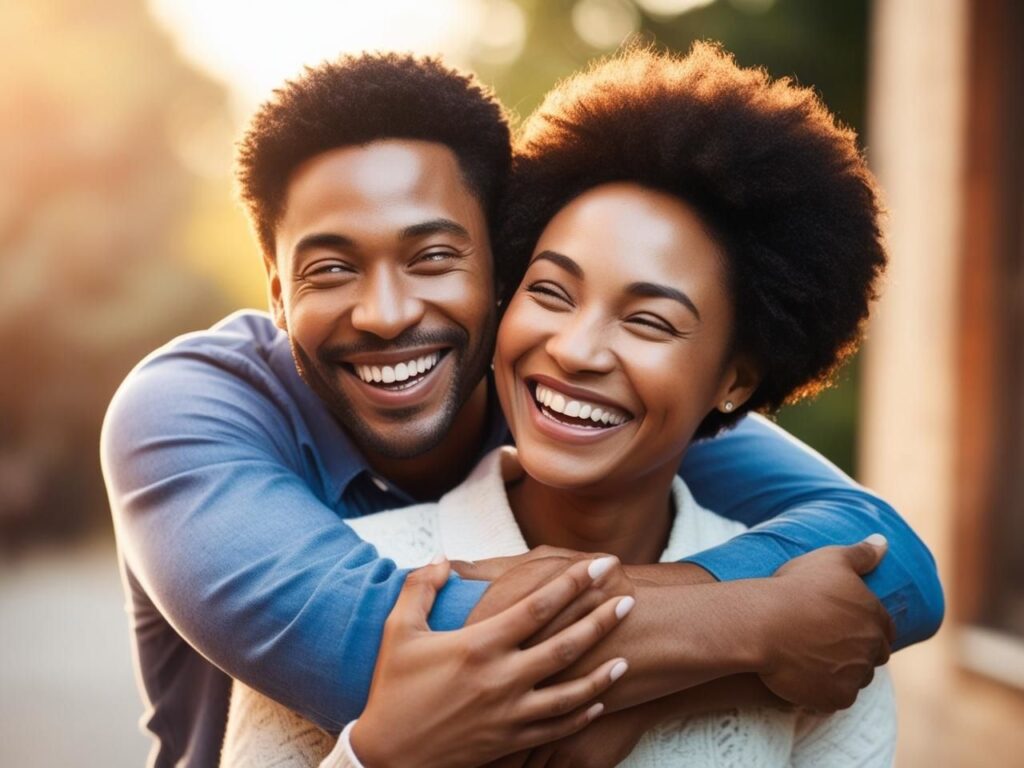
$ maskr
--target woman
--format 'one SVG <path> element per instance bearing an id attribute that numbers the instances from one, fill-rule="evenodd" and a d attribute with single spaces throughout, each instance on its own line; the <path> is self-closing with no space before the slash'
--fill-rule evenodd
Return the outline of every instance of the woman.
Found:
<path id="1" fill-rule="evenodd" d="M 748 410 L 769 410 L 820 389 L 855 347 L 886 256 L 879 235 L 877 195 L 852 133 L 840 127 L 811 92 L 739 67 L 713 46 L 698 45 L 682 59 L 635 48 L 559 85 L 523 125 L 498 262 L 508 293 L 494 360 L 496 389 L 517 445 L 488 455 L 465 483 L 434 504 L 360 518 L 352 526 L 400 565 L 420 563 L 433 551 L 462 560 L 516 554 L 541 544 L 608 553 L 629 564 L 676 560 L 730 538 L 740 526 L 699 507 L 675 473 L 690 441 L 726 428 Z M 883 670 L 849 710 L 824 718 L 764 708 L 669 720 L 644 736 L 624 765 L 889 765 L 894 741 L 895 713 L 890 683 Z M 424 625 L 431 586 L 442 584 L 448 567 L 438 562 L 403 594 L 385 637 L 367 709 L 326 757 L 327 765 L 467 765 L 465 742 L 479 736 L 478 764 L 508 751 L 485 718 L 500 716 L 486 710 L 444 717 L 444 680 L 425 680 L 414 696 L 389 682 L 415 663 L 415 624 Z M 225 753 L 226 762 L 252 763 L 263 749 L 277 760 L 313 765 L 329 751 L 331 741 L 276 704 L 236 685 Z M 625 672 L 626 660 L 611 660 L 583 682 L 564 683 L 558 694 L 578 710 L 559 721 L 566 730 L 583 726 L 602 712 L 593 697 Z M 597 608 L 595 617 L 607 631 L 629 611 L 629 600 Z M 523 701 L 552 689 L 534 687 L 544 676 L 535 668 Z M 609 560 L 577 565 L 601 579 Z M 430 689 L 437 706 L 423 706 L 423 689 Z M 548 588 L 568 600 L 563 584 Z"/>

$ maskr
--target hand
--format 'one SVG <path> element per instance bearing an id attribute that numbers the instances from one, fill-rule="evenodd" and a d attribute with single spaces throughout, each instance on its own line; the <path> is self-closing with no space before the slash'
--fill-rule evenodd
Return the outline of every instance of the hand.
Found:
<path id="1" fill-rule="evenodd" d="M 426 621 L 437 592 L 448 577 L 449 565 L 446 560 L 410 574 L 385 627 L 367 707 L 351 731 L 352 747 L 363 763 L 371 768 L 382 766 L 472 766 L 569 735 L 591 723 L 603 708 L 593 700 L 625 672 L 625 659 L 613 658 L 575 679 L 538 689 L 536 685 L 570 664 L 615 628 L 632 606 L 632 599 L 612 598 L 557 635 L 526 650 L 518 648 L 617 563 L 616 559 L 578 561 L 505 610 L 475 624 L 453 632 L 431 632 Z"/>
<path id="2" fill-rule="evenodd" d="M 467 618 L 467 626 L 495 615 L 565 570 L 574 563 L 603 556 L 603 553 L 584 553 L 544 545 L 537 547 L 521 556 L 489 559 L 471 563 L 454 561 L 452 565 L 463 578 L 488 580 L 493 582 Z M 527 647 L 547 639 L 579 620 L 609 599 L 616 597 L 636 597 L 636 589 L 624 566 L 615 558 L 614 564 L 535 635 L 526 642 Z"/>
<path id="3" fill-rule="evenodd" d="M 875 568 L 885 554 L 885 541 L 879 536 L 880 544 L 875 546 L 868 540 L 851 546 L 823 548 L 794 559 L 780 568 L 772 578 L 775 597 L 768 603 L 769 613 L 764 619 L 769 652 L 767 669 L 759 675 L 767 687 L 782 698 L 811 711 L 827 714 L 851 706 L 860 690 L 873 680 L 874 669 L 888 660 L 894 635 L 893 621 L 875 596 L 860 578 Z"/>

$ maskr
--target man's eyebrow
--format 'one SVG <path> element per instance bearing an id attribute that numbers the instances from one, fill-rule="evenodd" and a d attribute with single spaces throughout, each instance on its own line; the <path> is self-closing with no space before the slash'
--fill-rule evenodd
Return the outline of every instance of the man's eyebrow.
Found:
<path id="1" fill-rule="evenodd" d="M 399 237 L 402 241 L 439 233 L 446 233 L 468 239 L 470 235 L 467 229 L 453 220 L 442 218 L 439 218 L 408 226 L 401 231 Z"/>
<path id="2" fill-rule="evenodd" d="M 579 279 L 584 278 L 584 272 L 581 266 L 569 257 L 563 254 L 549 250 L 545 250 L 535 255 L 529 264 L 531 264 L 539 260 L 547 260 L 552 262 Z"/>
<path id="3" fill-rule="evenodd" d="M 297 242 L 293 249 L 293 254 L 298 254 L 304 251 L 317 248 L 327 248 L 336 250 L 340 250 L 353 247 L 354 243 L 351 239 L 343 235 L 331 233 L 314 233 L 303 237 Z"/>
<path id="4" fill-rule="evenodd" d="M 700 314 L 695 304 L 683 291 L 667 286 L 646 282 L 636 282 L 628 285 L 627 292 L 638 297 L 664 298 L 677 301 L 691 311 L 698 320 L 700 320 Z"/>

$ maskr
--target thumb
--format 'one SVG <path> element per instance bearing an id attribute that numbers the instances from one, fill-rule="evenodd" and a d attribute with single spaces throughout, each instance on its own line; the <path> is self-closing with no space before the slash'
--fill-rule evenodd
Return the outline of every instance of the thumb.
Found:
<path id="1" fill-rule="evenodd" d="M 389 618 L 390 622 L 411 630 L 429 631 L 427 620 L 438 592 L 447 581 L 451 569 L 450 562 L 441 554 L 431 563 L 409 573 Z"/>
<path id="2" fill-rule="evenodd" d="M 875 533 L 869 536 L 861 542 L 845 547 L 847 560 L 856 573 L 863 576 L 875 569 L 881 561 L 887 550 L 887 541 L 883 535 Z"/>

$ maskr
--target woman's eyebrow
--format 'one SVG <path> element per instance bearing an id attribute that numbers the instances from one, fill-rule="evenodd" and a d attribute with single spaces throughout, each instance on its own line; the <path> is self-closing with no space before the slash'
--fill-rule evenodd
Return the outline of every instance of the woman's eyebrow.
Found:
<path id="1" fill-rule="evenodd" d="M 683 291 L 667 286 L 646 282 L 636 282 L 628 285 L 627 292 L 638 297 L 664 298 L 676 301 L 691 311 L 698 320 L 700 320 L 700 314 L 695 304 Z"/>
<path id="2" fill-rule="evenodd" d="M 569 257 L 563 254 L 549 250 L 545 250 L 535 255 L 531 260 L 530 264 L 542 259 L 550 261 L 579 279 L 584 278 L 584 272 L 581 266 Z"/>

